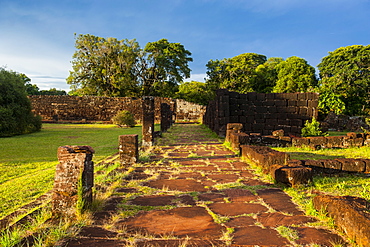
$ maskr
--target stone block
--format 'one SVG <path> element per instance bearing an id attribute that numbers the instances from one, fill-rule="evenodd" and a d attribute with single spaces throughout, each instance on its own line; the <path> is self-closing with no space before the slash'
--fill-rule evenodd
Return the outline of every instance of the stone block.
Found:
<path id="1" fill-rule="evenodd" d="M 349 196 L 337 196 L 323 195 L 319 195 L 313 198 L 313 202 L 314 206 L 318 211 L 325 210 L 331 218 L 333 218 L 336 225 L 351 239 L 355 241 L 357 245 L 362 246 L 370 246 L 370 206 L 369 202 L 362 198 L 355 197 Z"/>
<path id="2" fill-rule="evenodd" d="M 92 201 L 92 190 L 94 177 L 94 166 L 92 161 L 94 150 L 88 146 L 63 146 L 58 148 L 58 160 L 59 162 L 56 167 L 56 171 L 54 181 L 54 185 L 52 193 L 52 213 L 54 217 L 68 217 L 75 218 L 80 210 L 82 210 L 90 205 Z"/>
<path id="3" fill-rule="evenodd" d="M 341 171 L 342 167 L 342 163 L 337 160 L 332 160 L 328 159 L 323 162 L 324 168 L 328 169 L 328 172 L 336 172 Z"/>
<path id="4" fill-rule="evenodd" d="M 138 142 L 138 135 L 136 134 L 134 135 L 123 135 L 119 136 L 119 150 L 120 162 L 123 166 L 135 164 L 138 160 L 139 159 Z"/>
<path id="5" fill-rule="evenodd" d="M 327 148 L 342 147 L 343 145 L 343 137 L 341 136 L 327 136 L 326 139 L 327 140 L 326 145 Z"/>
<path id="6" fill-rule="evenodd" d="M 307 167 L 299 166 L 294 167 L 288 166 L 283 166 L 274 170 L 274 178 L 277 183 L 281 183 L 285 184 L 290 185 L 293 187 L 297 187 L 296 186 L 309 184 L 312 180 L 312 169 Z"/>
<path id="7" fill-rule="evenodd" d="M 342 171 L 353 172 L 365 172 L 366 166 L 365 168 L 365 163 L 363 160 L 359 159 L 353 159 L 347 158 L 349 159 L 340 158 L 342 159 L 335 159 L 338 161 L 343 165 L 341 165 L 341 169 Z"/>
<path id="8" fill-rule="evenodd" d="M 325 147 L 327 142 L 327 139 L 325 137 L 321 136 L 318 136 L 314 137 L 307 137 L 307 138 L 309 141 L 309 146 L 315 149 L 320 149 Z"/>

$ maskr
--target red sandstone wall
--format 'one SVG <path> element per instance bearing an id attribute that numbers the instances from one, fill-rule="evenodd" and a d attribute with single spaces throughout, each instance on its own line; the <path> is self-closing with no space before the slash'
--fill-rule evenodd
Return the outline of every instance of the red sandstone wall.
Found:
<path id="1" fill-rule="evenodd" d="M 119 111 L 123 110 L 127 110 L 134 114 L 136 120 L 141 121 L 142 117 L 141 98 L 119 97 L 108 97 L 86 96 L 79 97 L 77 96 L 56 96 L 39 95 L 35 96 L 29 96 L 34 112 L 42 117 L 43 121 L 97 121 L 110 121 L 113 116 Z M 195 120 L 201 118 L 204 111 L 204 107 L 191 103 L 185 101 L 168 98 L 155 97 L 155 121 L 160 122 L 160 104 L 163 103 L 170 105 L 171 109 L 176 115 L 176 120 Z"/>

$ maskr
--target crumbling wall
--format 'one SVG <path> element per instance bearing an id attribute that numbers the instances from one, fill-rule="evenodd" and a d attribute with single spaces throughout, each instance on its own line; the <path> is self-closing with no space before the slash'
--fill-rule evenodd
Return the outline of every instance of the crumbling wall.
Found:
<path id="1" fill-rule="evenodd" d="M 127 110 L 134 114 L 135 120 L 140 122 L 142 119 L 142 98 L 126 97 L 109 97 L 87 96 L 58 96 L 37 95 L 33 96 L 29 96 L 34 113 L 35 113 L 41 116 L 43 121 L 56 121 L 79 122 L 98 122 L 110 122 L 112 118 L 118 111 Z M 161 103 L 166 103 L 175 114 L 177 121 L 193 121 L 201 118 L 205 107 L 184 101 L 170 98 L 155 97 L 155 122 L 159 124 L 161 115 L 160 110 Z"/>
<path id="2" fill-rule="evenodd" d="M 216 99 L 210 103 L 207 107 L 203 122 L 207 125 L 214 131 L 224 137 L 226 133 L 226 125 L 229 123 L 243 123 L 243 132 L 250 133 L 260 133 L 264 135 L 270 135 L 274 130 L 283 129 L 286 134 L 296 135 L 300 134 L 306 120 L 311 120 L 313 116 L 317 118 L 318 94 L 314 93 L 257 93 L 253 92 L 244 94 L 240 94 L 235 92 L 230 92 L 224 89 L 219 89 L 217 93 Z"/>

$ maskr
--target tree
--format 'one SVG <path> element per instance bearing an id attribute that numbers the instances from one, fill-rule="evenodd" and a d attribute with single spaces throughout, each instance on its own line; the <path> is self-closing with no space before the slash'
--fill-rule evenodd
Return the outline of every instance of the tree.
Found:
<path id="1" fill-rule="evenodd" d="M 42 95 L 67 95 L 67 93 L 63 90 L 57 90 L 56 88 L 52 88 L 48 90 L 41 90 L 39 94 Z"/>
<path id="2" fill-rule="evenodd" d="M 277 57 L 271 57 L 264 63 L 260 65 L 256 68 L 257 78 L 256 82 L 253 86 L 253 88 L 255 92 L 264 93 L 271 93 L 276 84 L 276 83 L 278 79 L 278 72 L 276 68 L 278 64 L 279 64 L 284 61 L 283 58 Z"/>
<path id="3" fill-rule="evenodd" d="M 329 55 L 323 58 L 321 62 L 318 66 L 320 78 L 320 89 L 321 97 L 332 98 L 342 102 L 344 105 L 343 113 L 350 115 L 355 115 L 364 113 L 364 111 L 369 110 L 370 94 L 370 45 L 365 46 L 359 45 L 352 45 L 354 46 L 340 47 L 333 52 L 329 52 Z M 322 108 L 325 111 L 330 111 L 330 100 L 328 100 L 322 104 Z"/>
<path id="4" fill-rule="evenodd" d="M 190 77 L 190 70 L 188 66 L 188 62 L 192 61 L 191 54 L 184 46 L 179 43 L 171 43 L 164 39 L 154 42 L 148 43 L 143 50 L 140 48 L 138 43 L 134 40 L 118 40 L 114 38 L 102 38 L 87 34 L 88 35 L 79 35 L 76 40 L 76 48 L 78 49 L 73 56 L 73 69 L 67 79 L 67 83 L 71 84 L 72 94 L 87 95 L 112 96 L 142 96 L 146 95 L 159 96 L 170 96 L 174 94 L 180 81 L 184 78 Z"/>
<path id="5" fill-rule="evenodd" d="M 313 91 L 316 86 L 318 82 L 315 73 L 315 68 L 308 64 L 305 59 L 294 56 L 292 56 L 281 62 L 275 67 L 278 73 L 278 79 L 274 88 L 273 87 L 273 92 L 278 93 L 285 93 L 304 92 Z"/>
<path id="6" fill-rule="evenodd" d="M 27 96 L 24 75 L 12 71 L 8 71 L 3 68 L 0 68 L 0 137 L 16 135 L 28 133 L 40 130 L 41 128 L 41 118 L 33 114 L 31 110 L 31 104 Z"/>
<path id="7" fill-rule="evenodd" d="M 207 70 L 207 85 L 211 90 L 215 90 L 219 88 L 222 88 L 241 93 L 244 93 L 254 91 L 253 87 L 256 83 L 257 78 L 256 67 L 266 62 L 266 56 L 258 54 L 252 53 L 245 53 L 234 57 L 221 60 L 211 60 L 206 64 Z"/>
<path id="8" fill-rule="evenodd" d="M 211 91 L 207 88 L 205 83 L 196 81 L 190 81 L 192 82 L 187 82 L 181 83 L 179 87 L 179 91 L 177 92 L 176 97 L 177 98 L 183 99 L 189 102 L 191 102 L 202 105 L 206 105 L 210 102 L 209 101 L 213 99 L 213 92 Z"/>
<path id="9" fill-rule="evenodd" d="M 191 71 L 187 63 L 193 61 L 191 57 L 191 53 L 187 50 L 179 43 L 171 43 L 166 39 L 162 39 L 158 41 L 149 43 L 145 46 L 143 58 L 139 66 L 142 72 L 140 77 L 143 82 L 143 95 L 163 96 L 172 97 L 176 91 L 178 84 L 185 78 L 189 78 Z"/>
<path id="10" fill-rule="evenodd" d="M 79 94 L 86 95 L 111 96 L 136 96 L 139 92 L 135 79 L 132 74 L 132 66 L 136 63 L 140 50 L 138 43 L 134 40 L 118 40 L 114 38 L 103 38 L 88 34 L 84 35 L 81 34 L 76 37 L 76 42 L 75 46 L 78 50 L 73 54 L 72 69 L 66 83 L 70 84 L 73 91 L 79 90 Z"/>

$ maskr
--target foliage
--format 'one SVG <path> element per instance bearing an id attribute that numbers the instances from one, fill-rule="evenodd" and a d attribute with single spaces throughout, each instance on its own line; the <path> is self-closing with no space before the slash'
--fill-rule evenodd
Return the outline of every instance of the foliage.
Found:
<path id="1" fill-rule="evenodd" d="M 352 45 L 354 46 L 341 47 L 332 52 L 329 52 L 329 55 L 323 58 L 321 62 L 318 66 L 321 80 L 320 82 L 321 94 L 334 95 L 334 97 L 342 102 L 339 106 L 339 108 L 334 108 L 334 110 L 343 111 L 344 114 L 351 115 L 355 115 L 362 114 L 365 110 L 369 108 L 370 96 L 370 82 L 369 78 L 370 72 L 370 45 L 365 46 L 359 45 Z M 321 109 L 328 111 L 333 105 L 329 99 L 321 104 Z"/>
<path id="2" fill-rule="evenodd" d="M 312 91 L 317 85 L 317 80 L 314 67 L 308 64 L 307 61 L 301 58 L 294 56 L 290 57 L 276 65 L 276 69 L 278 72 L 278 79 L 274 88 L 273 87 L 273 92 L 278 93 L 286 93 L 305 92 Z"/>
<path id="3" fill-rule="evenodd" d="M 193 61 L 191 57 L 191 52 L 185 49 L 184 46 L 179 43 L 171 43 L 166 39 L 162 39 L 158 41 L 149 43 L 145 46 L 143 55 L 140 58 L 140 62 L 138 65 L 137 76 L 142 86 L 142 95 L 149 95 L 167 97 L 172 97 L 176 91 L 177 85 L 181 82 L 183 78 L 190 78 L 190 69 L 187 63 Z"/>
<path id="4" fill-rule="evenodd" d="M 113 124 L 115 124 L 121 127 L 125 126 L 128 127 L 134 127 L 136 123 L 134 117 L 134 115 L 130 112 L 126 110 L 125 110 L 118 112 L 112 119 Z"/>
<path id="5" fill-rule="evenodd" d="M 254 86 L 254 90 L 259 93 L 271 93 L 278 79 L 278 72 L 276 68 L 278 64 L 279 64 L 284 61 L 283 58 L 275 57 L 270 57 L 265 63 L 260 65 L 256 68 L 257 78 L 256 82 Z"/>
<path id="6" fill-rule="evenodd" d="M 319 101 L 318 108 L 320 113 L 326 115 L 330 113 L 330 112 L 334 112 L 336 115 L 340 115 L 344 112 L 346 108 L 345 103 L 343 97 L 339 94 L 329 89 L 330 88 L 329 83 L 327 83 L 318 88 L 319 96 Z M 329 78 L 325 80 L 330 80 L 330 78 Z"/>
<path id="7" fill-rule="evenodd" d="M 241 93 L 244 93 L 254 91 L 254 86 L 256 83 L 257 78 L 256 67 L 266 62 L 266 56 L 258 54 L 252 53 L 245 53 L 240 55 L 230 58 L 219 60 L 211 60 L 206 64 L 207 70 L 207 74 L 208 78 L 206 83 L 208 88 L 212 91 L 217 89 L 222 88 Z"/>
<path id="8" fill-rule="evenodd" d="M 115 38 L 103 38 L 88 34 L 84 35 L 80 34 L 76 39 L 76 45 L 77 51 L 73 54 L 72 69 L 66 83 L 71 84 L 72 95 L 124 96 L 135 97 L 146 95 L 159 96 L 172 96 L 176 90 L 178 83 L 181 82 L 183 77 L 190 78 L 190 70 L 187 63 L 193 61 L 190 57 L 191 53 L 187 50 L 179 43 L 171 43 L 164 39 L 154 42 L 148 43 L 144 49 L 140 48 L 138 42 L 134 40 L 118 40 Z"/>
<path id="9" fill-rule="evenodd" d="M 320 123 L 313 117 L 310 123 L 308 120 L 307 120 L 304 127 L 303 127 L 301 131 L 302 137 L 315 136 L 320 136 L 324 135 L 322 131 L 320 129 Z"/>
<path id="10" fill-rule="evenodd" d="M 25 84 L 28 82 L 29 78 L 24 75 L 12 71 L 8 71 L 3 68 L 0 68 L 0 137 L 17 135 L 29 133 L 41 130 L 41 118 L 33 114 L 31 110 L 31 103 L 27 97 Z"/>
<path id="11" fill-rule="evenodd" d="M 189 102 L 197 103 L 198 104 L 202 105 L 206 105 L 210 102 L 209 101 L 213 99 L 213 92 L 210 91 L 207 87 L 205 83 L 194 81 L 190 81 L 192 82 L 185 82 L 180 84 L 179 89 L 179 90 L 176 94 L 176 98 L 183 99 Z"/>

